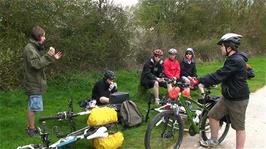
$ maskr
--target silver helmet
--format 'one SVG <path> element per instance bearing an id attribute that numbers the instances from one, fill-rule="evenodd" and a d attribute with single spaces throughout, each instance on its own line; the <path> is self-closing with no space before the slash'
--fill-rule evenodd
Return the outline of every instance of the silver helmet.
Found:
<path id="1" fill-rule="evenodd" d="M 221 45 L 221 44 L 226 42 L 231 43 L 235 45 L 237 48 L 240 44 L 240 40 L 242 36 L 243 38 L 243 36 L 238 34 L 232 33 L 228 33 L 224 35 L 223 35 L 220 40 L 219 40 L 217 44 L 220 45 Z"/>

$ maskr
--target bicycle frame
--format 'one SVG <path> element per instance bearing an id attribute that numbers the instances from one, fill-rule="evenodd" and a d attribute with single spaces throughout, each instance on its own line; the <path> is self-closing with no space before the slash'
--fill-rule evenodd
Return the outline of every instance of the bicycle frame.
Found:
<path id="1" fill-rule="evenodd" d="M 195 123 L 193 119 L 195 112 L 190 109 L 188 104 L 187 104 L 186 100 L 189 101 L 194 104 L 197 105 L 198 108 L 202 110 L 200 111 L 208 110 L 207 107 L 207 105 L 198 103 L 198 102 L 193 100 L 192 98 L 189 98 L 182 96 L 179 98 L 179 102 L 185 109 L 185 110 L 187 117 L 188 122 L 190 123 L 192 128 L 195 132 L 197 135 L 200 131 L 204 131 L 200 129 L 198 124 L 196 122 Z"/>
<path id="2" fill-rule="evenodd" d="M 90 128 L 92 128 L 88 126 L 76 131 L 69 134 L 65 137 L 60 139 L 56 142 L 51 145 L 44 147 L 43 145 L 39 144 L 40 145 L 32 144 L 24 146 L 20 146 L 16 149 L 29 149 L 27 148 L 36 149 L 57 149 L 73 143 L 77 141 L 85 138 L 89 140 L 91 139 L 103 137 L 107 137 L 108 135 L 107 128 L 103 126 L 96 129 L 98 130 L 94 131 L 90 131 Z M 48 137 L 47 133 L 43 132 L 41 132 L 41 135 L 45 135 Z M 46 144 L 48 143 L 44 142 L 42 143 Z"/>
<path id="3" fill-rule="evenodd" d="M 197 106 L 197 109 L 200 109 L 201 112 L 205 111 L 209 111 L 208 106 L 209 108 L 210 103 L 202 104 L 194 100 L 190 97 L 183 96 L 183 95 L 181 92 L 177 99 L 173 100 L 169 102 L 169 101 L 164 105 L 160 107 L 154 109 L 155 111 L 160 112 L 166 111 L 169 110 L 174 110 L 175 115 L 178 115 L 183 114 L 179 111 L 182 110 L 178 107 L 181 106 L 183 106 L 185 109 L 185 111 L 184 111 L 188 121 L 195 133 L 197 134 L 201 131 L 205 131 L 199 128 L 201 127 L 193 120 L 193 119 L 195 115 L 195 111 L 192 110 L 186 101 L 188 101 Z M 206 96 L 209 96 L 210 92 L 208 89 L 206 92 Z"/>

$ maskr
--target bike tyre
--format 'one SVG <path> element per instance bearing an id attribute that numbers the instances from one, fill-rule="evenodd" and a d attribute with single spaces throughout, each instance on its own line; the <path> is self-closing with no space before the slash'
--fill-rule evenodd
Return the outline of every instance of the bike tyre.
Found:
<path id="1" fill-rule="evenodd" d="M 205 129 L 207 125 L 208 115 L 208 111 L 203 111 L 201 121 L 201 130 L 204 130 L 200 132 L 201 138 L 205 141 L 209 139 L 211 139 L 207 137 L 207 134 L 205 130 L 203 129 Z M 228 132 L 230 128 L 230 123 L 225 122 L 221 120 L 220 122 L 220 126 L 221 124 L 224 125 L 225 123 L 225 127 L 222 133 L 218 138 L 219 144 L 223 141 L 228 133 Z"/>
<path id="2" fill-rule="evenodd" d="M 145 138 L 144 142 L 145 146 L 145 149 L 152 149 L 151 146 L 150 142 L 152 129 L 155 127 L 159 127 L 155 125 L 162 120 L 162 118 L 166 117 L 170 117 L 175 120 L 178 124 L 178 137 L 175 142 L 174 147 L 173 149 L 178 149 L 181 145 L 183 138 L 184 127 L 183 124 L 181 117 L 178 114 L 177 117 L 174 113 L 174 111 L 163 111 L 165 112 L 158 113 L 149 124 L 146 130 Z M 162 124 L 161 122 L 160 126 Z"/>

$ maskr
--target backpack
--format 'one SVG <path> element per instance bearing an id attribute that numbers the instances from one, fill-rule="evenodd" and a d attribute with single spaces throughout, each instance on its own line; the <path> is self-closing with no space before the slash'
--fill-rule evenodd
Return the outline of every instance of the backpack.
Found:
<path id="1" fill-rule="evenodd" d="M 130 100 L 127 100 L 123 102 L 120 109 L 120 115 L 121 121 L 125 128 L 127 128 L 140 125 L 142 122 L 142 117 L 143 117 L 137 106 L 134 102 Z"/>

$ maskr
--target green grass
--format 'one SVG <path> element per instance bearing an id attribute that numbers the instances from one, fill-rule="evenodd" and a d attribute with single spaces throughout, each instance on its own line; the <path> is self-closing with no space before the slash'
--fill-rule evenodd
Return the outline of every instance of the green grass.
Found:
<path id="1" fill-rule="evenodd" d="M 13 91 L 0 91 L 0 148 L 7 149 L 12 149 L 18 146 L 33 143 L 40 143 L 40 139 L 36 137 L 32 139 L 25 134 L 26 123 L 27 124 L 26 118 L 27 104 L 27 97 L 22 90 L 15 90 Z M 49 90 L 44 96 L 44 111 L 37 115 L 37 118 L 41 116 L 54 114 L 60 111 L 67 110 L 67 104 L 70 97 L 72 96 L 76 102 L 74 111 L 81 111 L 77 104 L 79 100 L 84 99 L 90 96 L 93 85 L 96 81 L 102 77 L 100 73 L 91 73 L 89 74 L 73 74 L 59 77 L 49 81 Z M 129 92 L 131 99 L 136 102 L 145 116 L 145 111 L 147 107 L 147 100 L 149 97 L 149 93 L 144 94 L 138 91 L 140 73 L 136 71 L 129 71 L 131 72 L 123 70 L 116 72 L 119 91 Z M 248 81 L 250 89 L 252 92 L 266 85 L 266 56 L 261 56 L 259 57 L 250 58 L 249 62 L 254 70 L 256 77 L 253 79 Z M 122 149 L 140 149 L 144 148 L 143 142 L 147 123 L 143 123 L 140 127 L 134 128 L 123 131 L 125 140 Z M 201 76 L 214 71 L 223 65 L 223 62 L 214 62 L 210 63 L 206 63 L 198 66 L 198 74 Z M 68 131 L 67 122 L 50 122 L 47 123 L 47 128 L 51 134 L 51 141 L 54 142 L 56 138 L 55 137 L 51 130 L 53 125 L 57 125 L 65 131 Z M 90 141 L 86 140 L 82 140 L 76 143 L 76 147 L 81 148 L 90 148 Z M 76 119 L 79 128 L 86 126 L 87 117 L 83 116 Z M 220 88 L 216 88 L 213 93 L 219 96 L 220 92 Z M 197 91 L 191 94 L 193 97 L 198 95 Z M 155 114 L 152 112 L 151 117 Z M 38 122 L 37 126 L 41 126 Z M 163 90 L 164 94 L 165 90 Z"/>

